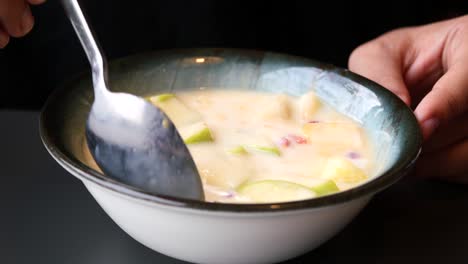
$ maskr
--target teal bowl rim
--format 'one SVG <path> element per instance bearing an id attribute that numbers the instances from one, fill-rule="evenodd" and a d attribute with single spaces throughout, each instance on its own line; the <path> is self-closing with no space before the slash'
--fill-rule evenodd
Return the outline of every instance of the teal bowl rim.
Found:
<path id="1" fill-rule="evenodd" d="M 417 121 L 411 109 L 395 95 L 380 85 L 364 77 L 345 69 L 332 65 L 319 62 L 311 59 L 299 57 L 307 61 L 314 67 L 330 70 L 339 75 L 352 80 L 366 87 L 372 86 L 378 89 L 382 89 L 384 93 L 398 101 L 401 107 L 405 108 L 418 129 L 413 133 L 417 148 L 411 149 L 404 155 L 400 156 L 393 166 L 382 174 L 356 187 L 336 193 L 311 199 L 276 203 L 246 204 L 218 203 L 186 199 L 169 196 L 152 194 L 114 180 L 92 169 L 76 159 L 70 157 L 58 147 L 57 140 L 47 125 L 54 120 L 49 120 L 49 112 L 54 104 L 59 101 L 62 95 L 70 92 L 65 84 L 50 95 L 40 113 L 39 126 L 40 137 L 46 149 L 57 162 L 69 170 L 77 174 L 79 179 L 91 182 L 109 190 L 134 198 L 148 202 L 174 207 L 217 212 L 273 212 L 311 209 L 340 204 L 360 198 L 373 195 L 387 188 L 396 182 L 410 171 L 420 154 L 422 146 L 422 135 Z M 170 49 L 137 54 L 115 60 L 122 60 L 145 55 L 154 55 L 182 51 L 221 50 L 218 48 L 206 48 L 202 49 Z M 256 52 L 267 53 L 267 51 L 262 51 L 243 49 L 230 49 L 220 49 L 241 52 Z M 268 52 L 269 53 L 293 58 L 297 56 L 282 53 Z M 82 77 L 80 74 L 77 78 Z"/>

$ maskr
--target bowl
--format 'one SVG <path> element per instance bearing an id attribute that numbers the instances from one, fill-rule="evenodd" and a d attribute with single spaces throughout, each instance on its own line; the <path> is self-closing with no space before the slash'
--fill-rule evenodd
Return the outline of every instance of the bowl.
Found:
<path id="1" fill-rule="evenodd" d="M 312 89 L 322 101 L 362 124 L 375 147 L 375 158 L 379 168 L 376 176 L 362 185 L 339 193 L 307 200 L 266 204 L 231 204 L 211 203 L 149 194 L 107 177 L 94 168 L 82 148 L 85 143 L 85 123 L 93 99 L 92 82 L 89 74 L 82 74 L 70 81 L 51 95 L 42 111 L 40 121 L 40 132 L 43 143 L 50 154 L 61 166 L 80 180 L 103 209 L 125 232 L 144 245 L 158 252 L 182 260 L 200 263 L 273 263 L 296 257 L 314 249 L 338 233 L 361 211 L 374 195 L 393 184 L 411 169 L 420 152 L 422 140 L 421 132 L 412 111 L 400 100 L 386 89 L 371 81 L 346 70 L 305 58 L 269 52 L 233 49 L 189 49 L 163 51 L 137 55 L 112 61 L 109 68 L 109 80 L 114 91 L 122 91 L 144 96 L 190 89 L 223 89 L 254 90 L 299 96 Z"/>

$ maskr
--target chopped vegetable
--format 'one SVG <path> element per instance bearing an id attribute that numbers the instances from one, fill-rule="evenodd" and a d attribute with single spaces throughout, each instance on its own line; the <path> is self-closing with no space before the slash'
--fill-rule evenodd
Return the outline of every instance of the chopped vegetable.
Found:
<path id="1" fill-rule="evenodd" d="M 229 192 L 224 192 L 226 193 L 222 194 L 223 197 L 228 198 L 232 198 L 236 195 L 235 194 L 233 191 L 227 191 Z"/>
<path id="2" fill-rule="evenodd" d="M 178 98 L 171 94 L 164 94 L 155 96 L 149 98 L 149 100 L 163 111 L 172 121 L 178 129 L 184 126 L 190 125 L 198 122 L 202 121 L 201 115 L 197 112 L 191 109 L 181 102 Z"/>
<path id="3" fill-rule="evenodd" d="M 290 146 L 290 140 L 288 138 L 284 137 L 280 138 L 280 139 L 278 143 L 280 146 L 285 147 L 285 148 Z"/>
<path id="4" fill-rule="evenodd" d="M 236 146 L 236 147 L 229 149 L 228 152 L 232 154 L 243 155 L 248 154 L 248 153 L 244 147 L 242 146 Z"/>
<path id="5" fill-rule="evenodd" d="M 196 124 L 195 124 L 186 128 L 180 129 L 180 132 L 183 139 L 186 144 L 192 144 L 213 141 L 213 137 L 210 130 L 209 129 L 206 125 L 205 123 L 201 122 Z"/>
<path id="6" fill-rule="evenodd" d="M 199 169 L 200 175 L 204 184 L 219 188 L 223 191 L 233 190 L 239 186 L 252 176 L 253 170 L 250 165 L 245 163 L 242 159 L 238 159 L 227 156 L 229 155 L 222 153 L 218 153 L 218 158 L 215 163 L 209 158 L 202 158 L 196 159 L 196 164 Z M 208 149 L 204 154 L 209 152 Z"/>
<path id="7" fill-rule="evenodd" d="M 245 145 L 245 149 L 246 148 L 249 150 L 251 150 L 263 152 L 271 154 L 278 156 L 282 155 L 281 154 L 280 150 L 277 147 L 273 146 L 252 145 Z"/>
<path id="8" fill-rule="evenodd" d="M 340 191 L 336 184 L 333 180 L 326 180 L 326 181 L 322 183 L 312 187 L 311 189 L 315 191 L 317 195 L 321 196 L 333 193 Z"/>
<path id="9" fill-rule="evenodd" d="M 268 98 L 263 104 L 259 105 L 259 112 L 262 119 L 282 119 L 286 120 L 290 118 L 292 111 L 291 101 L 288 95 L 282 94 L 274 95 L 272 99 Z"/>
<path id="10" fill-rule="evenodd" d="M 348 160 L 344 158 L 332 158 L 328 160 L 322 173 L 322 178 L 327 179 L 333 180 L 336 184 L 356 184 L 367 179 L 367 175 L 363 171 Z"/>
<path id="11" fill-rule="evenodd" d="M 238 189 L 238 193 L 243 196 L 254 202 L 260 203 L 277 202 L 281 202 L 299 200 L 307 199 L 315 197 L 316 193 L 312 190 L 305 186 L 291 182 L 279 180 L 264 180 L 245 184 L 241 185 Z"/>
<path id="12" fill-rule="evenodd" d="M 347 153 L 346 152 L 346 157 L 352 159 L 358 159 L 360 158 L 360 154 L 356 152 L 352 151 L 351 151 Z"/>
<path id="13" fill-rule="evenodd" d="M 300 97 L 299 106 L 300 118 L 304 121 L 312 120 L 314 117 L 317 111 L 320 106 L 320 102 L 319 101 L 313 92 L 309 92 Z"/>
<path id="14" fill-rule="evenodd" d="M 161 94 L 156 96 L 153 96 L 151 100 L 153 101 L 162 102 L 163 102 L 176 96 L 174 94 L 166 93 L 165 94 Z"/>
<path id="15" fill-rule="evenodd" d="M 298 144 L 307 144 L 307 139 L 303 137 L 297 135 L 291 134 L 289 134 L 288 137 L 289 138 L 296 142 Z"/>

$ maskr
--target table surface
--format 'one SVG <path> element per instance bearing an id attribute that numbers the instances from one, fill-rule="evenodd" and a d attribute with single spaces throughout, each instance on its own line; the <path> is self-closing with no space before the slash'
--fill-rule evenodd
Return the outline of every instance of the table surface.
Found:
<path id="1" fill-rule="evenodd" d="M 1 161 L 0 208 L 0 263 L 48 263 L 111 263 L 115 264 L 132 263 L 184 263 L 148 249 L 131 238 L 118 227 L 103 211 L 79 181 L 64 170 L 51 158 L 41 143 L 38 132 L 38 112 L 2 111 L 0 117 L 2 126 L 0 130 Z M 425 263 L 468 263 L 468 186 L 436 182 L 416 182 L 405 179 L 376 196 L 355 220 L 339 234 L 317 249 L 290 261 L 288 263 Z"/>

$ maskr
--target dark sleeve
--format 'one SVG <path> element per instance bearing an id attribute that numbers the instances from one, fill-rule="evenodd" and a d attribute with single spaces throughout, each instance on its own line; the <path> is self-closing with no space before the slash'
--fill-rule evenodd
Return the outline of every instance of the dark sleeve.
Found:
<path id="1" fill-rule="evenodd" d="M 288 53 L 313 58 L 345 67 L 349 53 L 358 45 L 394 28 L 405 26 L 422 24 L 446 18 L 468 13 L 467 1 L 439 1 L 417 6 L 410 6 L 408 1 L 391 1 L 384 4 L 380 1 L 365 2 L 353 1 L 319 1 L 326 3 L 317 4 L 318 1 L 225 1 L 203 0 L 193 1 L 173 0 L 157 1 L 81 0 L 109 60 L 145 51 L 174 48 L 205 47 L 230 47 L 268 50 Z M 33 12 L 36 19 L 36 25 L 32 33 L 21 39 L 13 39 L 6 49 L 0 51 L 0 79 L 1 93 L 0 108 L 40 109 L 51 91 L 55 89 L 78 72 L 89 71 L 88 63 L 77 38 L 58 1 L 48 1 L 45 5 L 34 7 Z"/>

